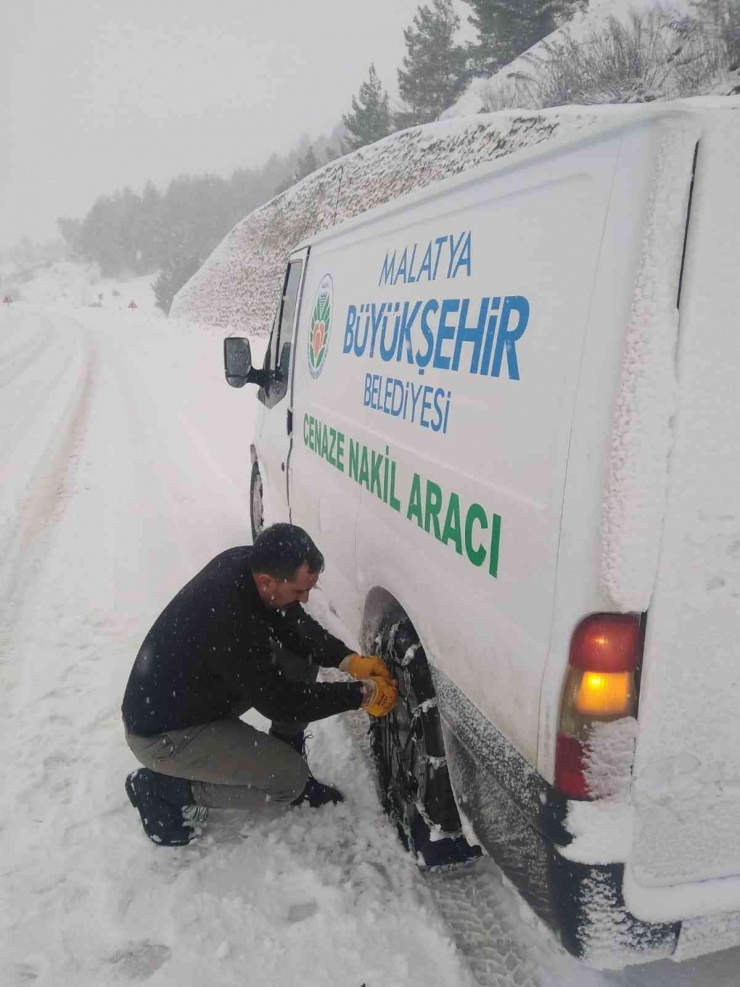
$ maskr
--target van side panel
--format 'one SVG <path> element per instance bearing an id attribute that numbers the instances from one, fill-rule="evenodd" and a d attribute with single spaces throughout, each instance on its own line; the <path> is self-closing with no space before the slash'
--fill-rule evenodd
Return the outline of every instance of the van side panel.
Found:
<path id="1" fill-rule="evenodd" d="M 343 471 L 312 450 L 300 454 L 314 457 L 310 481 L 315 497 L 358 496 L 357 565 L 360 599 L 377 585 L 394 595 L 415 623 L 429 656 L 532 764 L 536 764 L 540 685 L 550 640 L 561 508 L 577 379 L 621 135 L 612 134 L 542 154 L 514 170 L 490 171 L 390 214 L 313 244 L 311 258 L 314 279 L 332 276 L 335 312 L 325 375 L 296 387 L 297 445 L 301 444 L 302 415 L 320 417 L 345 436 Z M 330 558 L 347 549 L 321 530 L 322 544 Z M 299 340 L 297 374 L 303 357 Z"/>

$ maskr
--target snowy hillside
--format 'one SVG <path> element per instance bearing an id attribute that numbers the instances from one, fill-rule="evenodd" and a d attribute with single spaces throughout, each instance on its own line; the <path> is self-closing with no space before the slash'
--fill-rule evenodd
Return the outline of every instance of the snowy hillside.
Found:
<path id="1" fill-rule="evenodd" d="M 236 332 L 260 334 L 271 328 L 288 255 L 300 241 L 328 227 L 419 188 L 547 140 L 594 126 L 604 117 L 601 108 L 579 107 L 541 113 L 513 111 L 434 123 L 400 132 L 329 164 L 249 215 L 233 229 L 191 280 L 176 295 L 171 312 L 172 317 L 229 326 Z"/>
<path id="2" fill-rule="evenodd" d="M 645 73 L 644 83 L 654 89 L 649 98 L 662 99 L 693 95 L 728 95 L 737 93 L 740 82 L 740 71 L 736 65 L 728 72 L 719 67 L 715 74 L 691 91 L 678 91 L 675 78 L 668 69 L 666 59 L 675 61 L 676 65 L 690 62 L 695 55 L 680 51 L 682 44 L 672 44 L 668 24 L 689 15 L 700 16 L 690 0 L 592 0 L 586 9 L 491 77 L 474 79 L 459 100 L 443 115 L 447 118 L 464 117 L 509 106 L 536 108 L 543 106 L 536 81 L 546 75 L 548 66 L 558 49 L 567 56 L 567 46 L 571 41 L 583 46 L 604 30 L 612 19 L 628 28 L 634 18 L 661 18 L 654 22 L 655 39 L 645 38 L 646 48 L 658 41 L 666 46 L 664 52 L 657 44 L 653 50 L 657 63 L 654 72 Z M 615 102 L 607 98 L 588 100 L 583 102 Z M 654 28 L 647 26 L 646 35 Z"/>
<path id="3" fill-rule="evenodd" d="M 583 44 L 612 20 L 629 26 L 633 12 L 664 17 L 650 27 L 656 69 L 644 82 L 640 102 L 695 93 L 726 95 L 740 89 L 740 66 L 729 73 L 718 69 L 716 79 L 696 89 L 677 91 L 665 61 L 692 66 L 697 59 L 694 52 L 681 56 L 683 43 L 673 38 L 666 41 L 667 25 L 693 11 L 691 0 L 673 0 L 665 8 L 655 0 L 592 0 L 587 9 L 490 79 L 475 79 L 458 102 L 446 113 L 443 121 L 403 131 L 329 164 L 251 214 L 235 227 L 173 301 L 172 316 L 228 326 L 235 332 L 267 334 L 273 320 L 288 253 L 302 240 L 326 228 L 411 191 L 514 152 L 598 123 L 604 110 L 595 104 L 631 101 L 630 96 L 580 100 L 584 105 L 558 105 L 574 102 L 565 95 L 554 109 L 542 110 L 530 84 L 521 85 L 522 73 L 533 79 L 547 72 L 554 45 Z M 561 47 L 561 57 L 567 62 L 567 50 Z M 630 51 L 619 55 L 629 61 Z M 567 88 L 568 79 L 556 83 Z M 506 106 L 525 107 L 504 110 Z"/>

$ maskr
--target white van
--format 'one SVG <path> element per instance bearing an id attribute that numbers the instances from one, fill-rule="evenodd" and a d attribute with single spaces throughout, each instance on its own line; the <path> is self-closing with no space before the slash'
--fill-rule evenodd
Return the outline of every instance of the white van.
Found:
<path id="1" fill-rule="evenodd" d="M 248 341 L 234 336 L 225 343 L 226 374 L 230 384 L 258 383 L 261 408 L 252 450 L 252 530 L 287 519 L 308 529 L 328 559 L 321 584 L 338 616 L 369 652 L 379 651 L 398 673 L 403 700 L 374 736 L 382 794 L 409 847 L 428 864 L 461 860 L 483 846 L 571 951 L 595 965 L 613 966 L 671 955 L 678 959 L 740 943 L 740 99 L 609 108 L 601 126 L 437 183 L 315 236 L 292 254 L 263 369 L 252 369 Z"/>

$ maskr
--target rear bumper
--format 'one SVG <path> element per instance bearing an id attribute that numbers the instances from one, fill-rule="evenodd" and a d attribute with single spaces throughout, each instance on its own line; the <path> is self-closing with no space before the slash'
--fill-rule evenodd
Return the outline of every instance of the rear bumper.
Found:
<path id="1" fill-rule="evenodd" d="M 623 864 L 587 865 L 568 860 L 560 851 L 572 840 L 564 826 L 568 802 L 554 790 L 446 677 L 435 670 L 434 675 L 442 720 L 450 775 L 460 810 L 472 825 L 479 840 L 535 912 L 559 938 L 567 951 L 595 967 L 618 967 L 673 955 L 678 943 L 682 923 L 657 924 L 641 922 L 627 911 L 622 894 Z"/>

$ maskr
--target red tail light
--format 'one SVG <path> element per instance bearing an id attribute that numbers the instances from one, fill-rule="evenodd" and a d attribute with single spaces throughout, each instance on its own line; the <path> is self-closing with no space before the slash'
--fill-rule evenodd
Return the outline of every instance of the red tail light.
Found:
<path id="1" fill-rule="evenodd" d="M 556 771 L 555 784 L 558 790 L 572 798 L 586 800 L 588 796 L 584 766 L 584 751 L 581 743 L 577 740 L 560 733 L 557 738 L 556 755 Z"/>
<path id="2" fill-rule="evenodd" d="M 639 616 L 635 614 L 612 614 L 606 613 L 593 615 L 584 619 L 577 627 L 572 636 L 569 659 L 571 667 L 602 673 L 634 672 L 639 662 L 641 633 Z"/>
<path id="3" fill-rule="evenodd" d="M 639 614 L 603 614 L 590 615 L 578 625 L 572 636 L 569 657 L 569 667 L 562 695 L 556 751 L 555 786 L 571 799 L 589 799 L 586 756 L 588 743 L 594 724 L 631 716 L 636 713 L 637 693 L 633 676 L 641 657 L 642 633 Z"/>

